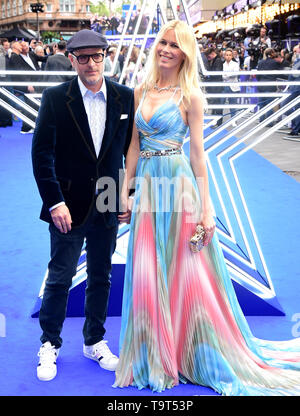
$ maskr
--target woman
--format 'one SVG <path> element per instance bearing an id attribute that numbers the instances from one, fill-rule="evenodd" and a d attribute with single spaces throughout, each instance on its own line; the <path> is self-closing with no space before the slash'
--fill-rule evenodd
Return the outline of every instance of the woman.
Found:
<path id="1" fill-rule="evenodd" d="M 35 53 L 38 57 L 43 58 L 45 55 L 43 46 L 39 45 L 35 48 Z M 37 61 L 38 64 L 41 70 L 43 70 L 45 67 L 46 62 L 41 61 Z"/>
<path id="2" fill-rule="evenodd" d="M 131 80 L 134 73 L 135 69 L 139 54 L 139 50 L 138 47 L 134 46 L 133 46 L 132 50 L 127 67 L 126 66 L 125 77 L 125 85 L 130 86 L 131 86 Z M 141 68 L 138 69 L 141 70 Z"/>
<path id="3" fill-rule="evenodd" d="M 203 98 L 197 83 L 196 46 L 192 31 L 183 21 L 171 21 L 162 28 L 157 37 L 152 54 L 152 65 L 144 83 L 135 90 L 136 106 L 136 123 L 126 160 L 126 174 L 122 194 L 125 213 L 119 216 L 120 221 L 128 222 L 130 218 L 129 188 L 135 175 L 135 194 L 131 218 L 131 227 L 125 276 L 120 341 L 120 358 L 116 373 L 115 387 L 133 385 L 140 389 L 147 387 L 159 392 L 178 384 L 179 380 L 207 386 L 224 395 L 259 395 L 299 393 L 300 373 L 291 369 L 299 368 L 300 356 L 300 347 L 289 343 L 275 343 L 256 339 L 252 335 L 238 303 L 216 235 L 214 218 L 211 210 L 202 134 L 203 124 Z M 200 222 L 206 230 L 205 247 L 199 252 L 190 252 L 189 240 Z M 190 135 L 190 161 L 180 152 L 188 130 Z M 162 178 L 171 185 L 170 189 L 156 184 Z"/>

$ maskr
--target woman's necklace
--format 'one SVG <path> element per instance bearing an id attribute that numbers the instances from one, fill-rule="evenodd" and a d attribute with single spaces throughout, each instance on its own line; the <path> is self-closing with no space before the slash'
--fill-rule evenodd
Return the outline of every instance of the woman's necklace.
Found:
<path id="1" fill-rule="evenodd" d="M 156 84 L 152 87 L 155 89 L 160 93 L 160 92 L 164 91 L 168 91 L 174 88 L 179 87 L 175 85 L 171 85 L 166 87 L 160 87 L 162 88 L 158 87 L 158 85 Z"/>

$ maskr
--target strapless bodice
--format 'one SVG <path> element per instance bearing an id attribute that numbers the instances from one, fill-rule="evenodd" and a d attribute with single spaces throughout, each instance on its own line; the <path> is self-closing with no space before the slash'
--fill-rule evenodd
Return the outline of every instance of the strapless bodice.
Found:
<path id="1" fill-rule="evenodd" d="M 142 105 L 143 101 L 142 99 L 136 111 L 135 120 L 139 134 L 140 146 L 141 151 L 145 150 L 149 150 L 153 151 L 162 150 L 173 148 L 181 148 L 182 146 L 188 130 L 188 126 L 184 123 L 178 104 L 171 98 L 161 105 L 155 112 L 147 123 L 142 114 Z"/>

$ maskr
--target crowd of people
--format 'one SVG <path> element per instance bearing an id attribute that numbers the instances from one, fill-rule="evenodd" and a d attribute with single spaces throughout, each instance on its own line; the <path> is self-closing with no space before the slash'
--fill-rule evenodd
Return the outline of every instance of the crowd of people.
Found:
<path id="1" fill-rule="evenodd" d="M 206 82 L 223 82 L 224 86 L 214 86 L 205 88 L 207 92 L 216 94 L 227 93 L 232 94 L 228 99 L 229 104 L 235 104 L 249 100 L 248 98 L 240 99 L 231 96 L 235 93 L 250 92 L 269 93 L 282 92 L 282 86 L 270 85 L 264 86 L 257 84 L 257 81 L 272 82 L 287 80 L 298 80 L 297 75 L 281 74 L 274 72 L 274 74 L 259 74 L 259 71 L 279 71 L 300 68 L 300 43 L 295 45 L 290 51 L 285 45 L 272 42 L 265 27 L 261 27 L 257 37 L 253 36 L 253 32 L 246 33 L 245 38 L 234 41 L 230 38 L 218 43 L 218 39 L 213 40 L 212 37 L 204 37 L 198 41 L 205 69 L 211 71 L 222 71 L 223 75 L 208 75 L 201 71 L 202 80 Z M 298 117 L 281 130 L 288 135 L 286 137 L 300 138 L 300 118 Z M 260 110 L 272 102 L 272 97 L 259 97 L 257 98 L 251 98 L 251 102 L 255 102 Z M 300 86 L 290 86 L 287 92 L 291 92 L 290 96 L 282 105 L 286 104 L 300 94 Z M 228 75 L 228 72 L 237 72 L 247 70 L 258 70 L 255 75 L 232 75 Z M 253 87 L 241 87 L 238 85 L 225 85 L 227 84 L 239 81 L 253 81 Z M 216 105 L 225 104 L 226 98 L 210 98 L 209 102 Z M 223 109 L 217 109 L 212 110 L 213 115 L 223 115 Z M 217 127 L 221 125 L 224 119 L 221 116 L 212 127 Z M 260 117 L 260 121 L 262 121 L 271 115 L 273 111 L 270 111 Z M 232 109 L 230 113 L 234 114 L 236 110 Z M 268 127 L 274 124 L 269 122 Z M 298 109 L 298 105 L 293 110 Z M 231 124 L 235 125 L 235 121 Z"/>
<path id="2" fill-rule="evenodd" d="M 22 40 L 9 42 L 5 37 L 0 40 L 0 58 L 3 57 L 2 66 L 0 61 L 1 69 L 13 70 L 36 71 L 72 71 L 73 69 L 66 48 L 66 41 L 53 42 L 49 44 L 45 44 L 41 41 L 33 38 L 30 42 Z M 110 74 L 118 47 L 118 43 L 111 43 L 106 52 L 104 71 L 108 74 L 110 79 L 114 81 L 119 82 L 128 50 L 127 46 L 122 46 L 118 59 L 118 61 L 114 68 L 113 74 Z M 39 76 L 30 75 L 25 77 L 20 75 L 13 75 L 8 79 L 15 81 L 49 82 L 63 82 L 71 79 L 73 75 L 41 75 Z M 130 86 L 132 77 L 135 69 L 139 54 L 139 48 L 135 46 L 132 49 L 128 64 L 122 78 L 122 84 Z M 11 92 L 25 103 L 29 103 L 26 93 L 41 93 L 46 86 L 38 87 L 30 86 L 26 87 L 20 86 L 16 86 L 10 89 Z M 10 112 L 4 109 L 0 109 L 0 127 L 11 126 L 14 118 Z M 140 82 L 143 76 L 146 57 L 149 51 L 147 49 L 142 58 L 135 82 Z M 21 128 L 21 134 L 33 133 L 33 128 L 24 121 Z M 29 112 L 12 103 L 12 105 L 18 109 L 31 120 L 34 121 L 35 117 Z M 35 107 L 35 104 L 31 102 L 30 105 Z"/>
<path id="3" fill-rule="evenodd" d="M 72 71 L 72 66 L 66 54 L 66 42 L 62 41 L 45 44 L 41 41 L 37 39 L 33 39 L 29 42 L 24 40 L 17 40 L 10 42 L 5 38 L 1 38 L 0 44 L 1 69 L 25 71 Z M 16 82 L 29 81 L 33 83 L 38 82 L 63 82 L 69 80 L 71 76 L 65 75 L 41 75 L 40 76 L 30 75 L 11 75 L 6 79 Z M 38 106 L 27 98 L 27 93 L 41 93 L 45 87 L 31 85 L 27 86 L 16 86 L 8 88 L 14 95 L 25 103 L 38 110 Z M 0 127 L 12 126 L 14 118 L 10 112 L 2 108 L 0 110 Z M 14 101 L 10 101 L 11 105 L 22 112 L 25 116 L 34 122 L 35 116 L 18 105 Z M 21 129 L 21 134 L 33 133 L 33 128 L 27 123 L 23 121 Z"/>
<path id="4" fill-rule="evenodd" d="M 232 94 L 227 98 L 209 98 L 209 104 L 224 104 L 227 99 L 229 104 L 237 104 L 250 101 L 256 103 L 260 109 L 268 105 L 272 99 L 267 97 L 251 98 L 239 98 L 231 95 L 235 93 L 260 92 L 266 93 L 282 91 L 282 87 L 270 86 L 258 86 L 257 81 L 273 81 L 287 79 L 294 80 L 295 76 L 274 73 L 270 75 L 259 74 L 234 76 L 227 73 L 249 70 L 278 70 L 299 69 L 300 53 L 300 44 L 295 45 L 292 49 L 288 49 L 285 45 L 272 42 L 265 27 L 247 30 L 244 37 L 236 36 L 222 38 L 211 35 L 202 37 L 198 42 L 204 66 L 208 71 L 222 71 L 223 75 L 210 75 L 204 74 L 200 67 L 200 76 L 204 82 L 223 82 L 224 86 L 213 86 L 205 88 L 207 93 L 221 93 Z M 55 42 L 44 44 L 41 40 L 33 39 L 29 42 L 23 40 L 10 42 L 6 39 L 0 39 L 0 60 L 3 68 L 10 69 L 46 71 L 72 71 L 72 66 L 67 56 L 65 41 Z M 132 49 L 124 72 L 123 68 L 129 49 L 126 45 L 121 48 L 117 63 L 113 64 L 118 48 L 118 42 L 111 42 L 106 54 L 104 69 L 109 75 L 111 80 L 133 87 L 142 81 L 145 71 L 145 66 L 150 50 L 145 48 L 137 70 L 136 66 L 139 55 L 139 49 L 136 45 Z M 91 29 L 103 34 L 109 31 L 113 34 L 121 33 L 126 19 L 117 13 L 109 18 L 95 15 L 91 20 Z M 34 81 L 63 82 L 71 78 L 66 75 L 47 75 L 40 77 L 31 76 L 30 80 Z M 300 124 L 297 117 L 282 130 L 289 136 L 300 137 Z M 41 92 L 43 88 L 28 87 L 15 87 L 14 92 L 22 101 L 29 102 L 25 94 L 29 92 Z M 12 115 L 7 111 L 1 108 L 0 121 L 0 126 L 4 127 L 12 124 Z M 212 127 L 221 126 L 228 111 L 218 108 L 213 110 L 211 114 L 221 116 Z M 128 34 L 133 33 L 139 16 L 139 11 L 132 15 L 128 28 Z M 148 17 L 143 15 L 138 33 L 145 32 L 148 22 Z M 231 83 L 239 81 L 253 81 L 253 87 L 241 87 Z M 287 102 L 300 93 L 300 86 L 290 86 L 291 95 Z M 24 122 L 21 129 L 21 133 L 32 132 L 32 128 Z M 271 115 L 272 111 L 262 116 L 260 121 Z M 35 119 L 32 115 L 24 110 L 28 118 Z M 22 80 L 22 76 L 13 76 L 14 80 Z M 237 110 L 233 108 L 229 112 L 233 115 Z M 134 83 L 131 81 L 135 73 Z M 236 126 L 234 120 L 231 125 Z M 158 30 L 154 25 L 153 30 Z"/>
<path id="5" fill-rule="evenodd" d="M 94 15 L 90 20 L 91 25 L 91 29 L 97 32 L 101 33 L 105 35 L 118 35 L 122 34 L 126 20 L 125 16 L 117 13 L 110 16 L 111 17 L 105 16 Z M 132 12 L 127 28 L 126 34 L 130 35 L 134 33 L 140 14 L 140 10 Z M 137 32 L 139 34 L 145 34 L 149 23 L 149 15 L 143 14 L 140 20 L 140 23 Z M 157 19 L 154 15 L 151 26 L 150 33 L 157 33 L 159 29 Z"/>
<path id="6" fill-rule="evenodd" d="M 103 77 L 103 58 L 108 46 L 106 37 L 92 31 L 80 31 L 70 39 L 67 46 L 78 78 L 45 90 L 33 139 L 31 152 L 34 177 L 43 203 L 40 218 L 49 224 L 51 255 L 39 315 L 41 331 L 37 377 L 42 382 L 53 380 L 59 371 L 64 369 L 64 360 L 56 366 L 63 343 L 62 330 L 66 315 L 69 293 L 83 245 L 86 251 L 87 278 L 84 296 L 83 355 L 92 360 L 104 370 L 115 372 L 114 388 L 149 389 L 159 393 L 183 383 L 205 386 L 225 396 L 254 396 L 299 395 L 299 338 L 278 342 L 254 337 L 239 304 L 216 231 L 215 213 L 211 202 L 209 182 L 203 137 L 204 102 L 197 76 L 197 48 L 191 27 L 183 21 L 173 20 L 164 25 L 149 56 L 149 71 L 143 82 L 133 90 Z M 130 224 L 122 299 L 122 312 L 119 336 L 119 358 L 110 349 L 106 338 L 106 320 L 111 282 L 112 261 L 120 222 Z M 182 150 L 187 133 L 190 138 L 189 158 Z M 230 53 L 225 53 L 225 63 L 230 65 Z M 120 174 L 124 177 L 119 193 Z"/>

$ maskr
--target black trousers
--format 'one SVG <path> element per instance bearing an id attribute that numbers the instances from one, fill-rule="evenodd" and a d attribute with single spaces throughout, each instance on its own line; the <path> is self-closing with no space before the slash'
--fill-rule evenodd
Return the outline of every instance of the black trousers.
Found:
<path id="1" fill-rule="evenodd" d="M 23 99 L 25 103 L 33 108 L 38 111 L 38 106 L 30 100 L 24 95 Z M 21 131 L 26 132 L 30 131 L 32 128 L 29 124 L 24 121 L 22 121 L 22 124 Z M 30 119 L 30 120 L 35 121 L 36 117 L 29 112 L 24 109 L 20 109 L 21 112 Z"/>
<path id="2" fill-rule="evenodd" d="M 223 93 L 223 88 L 221 87 L 206 87 L 206 92 L 209 93 L 214 94 L 212 93 L 218 94 Z M 224 103 L 224 99 L 222 98 L 209 98 L 208 101 L 209 104 L 214 105 L 220 105 Z M 221 108 L 217 109 L 212 109 L 211 115 L 218 115 L 222 116 L 223 114 L 223 109 Z M 217 121 L 217 125 L 220 126 L 222 123 L 222 117 Z"/>
<path id="3" fill-rule="evenodd" d="M 61 333 L 66 314 L 69 289 L 72 283 L 72 278 L 75 274 L 84 241 L 86 238 L 87 282 L 86 286 L 84 312 L 85 310 L 85 321 L 83 329 L 84 344 L 92 345 L 102 340 L 105 333 L 104 325 L 106 318 L 111 282 L 111 259 L 116 246 L 116 240 L 118 229 L 118 223 L 111 228 L 106 227 L 102 214 L 97 211 L 95 206 L 86 222 L 83 226 L 73 229 L 66 234 L 61 233 L 52 223 L 49 227 L 51 242 L 51 259 L 48 266 L 48 275 L 45 286 L 39 317 L 40 324 L 43 332 L 40 339 L 42 343 L 49 341 L 58 349 L 62 344 Z"/>

